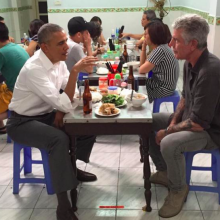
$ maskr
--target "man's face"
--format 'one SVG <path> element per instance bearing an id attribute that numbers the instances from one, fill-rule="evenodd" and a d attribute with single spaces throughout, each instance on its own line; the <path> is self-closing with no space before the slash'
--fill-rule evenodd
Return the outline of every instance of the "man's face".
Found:
<path id="1" fill-rule="evenodd" d="M 69 47 L 68 48 L 67 41 L 67 36 L 65 32 L 64 31 L 60 31 L 60 32 L 53 33 L 53 35 L 48 43 L 43 43 L 41 46 L 41 47 L 45 53 L 51 61 L 51 62 L 55 63 L 61 61 L 65 61 L 67 57 L 67 51 Z"/>
<path id="2" fill-rule="evenodd" d="M 1 22 L 0 20 L 1 23 L 5 23 L 5 21 L 3 19 Z"/>
<path id="3" fill-rule="evenodd" d="M 172 38 L 169 44 L 169 46 L 173 47 L 173 49 L 176 59 L 180 59 L 181 60 L 183 59 L 188 60 L 192 52 L 192 42 L 189 42 L 186 44 L 182 36 L 183 29 L 174 29 Z"/>
<path id="4" fill-rule="evenodd" d="M 149 22 L 147 19 L 147 15 L 145 14 L 142 15 L 141 24 L 144 28 Z"/>

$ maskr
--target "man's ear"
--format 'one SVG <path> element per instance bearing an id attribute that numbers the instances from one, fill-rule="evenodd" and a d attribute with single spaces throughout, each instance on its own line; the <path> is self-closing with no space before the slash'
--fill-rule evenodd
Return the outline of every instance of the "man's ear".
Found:
<path id="1" fill-rule="evenodd" d="M 47 53 L 49 49 L 48 50 L 48 45 L 44 43 L 43 43 L 39 45 L 41 46 L 40 47 L 45 54 Z"/>
<path id="2" fill-rule="evenodd" d="M 191 42 L 192 46 L 191 44 L 191 50 L 193 51 L 197 48 L 198 44 L 198 41 L 195 39 L 194 38 Z"/>

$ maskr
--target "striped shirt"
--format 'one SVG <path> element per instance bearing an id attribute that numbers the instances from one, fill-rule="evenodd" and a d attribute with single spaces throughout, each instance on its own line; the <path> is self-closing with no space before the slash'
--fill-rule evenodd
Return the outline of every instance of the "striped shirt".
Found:
<path id="1" fill-rule="evenodd" d="M 178 62 L 175 58 L 173 52 L 167 44 L 162 44 L 164 45 L 160 45 L 152 51 L 147 60 L 151 63 L 155 65 L 155 66 L 152 70 L 153 73 L 152 78 L 147 78 L 146 81 L 146 87 L 148 95 L 149 100 L 150 104 L 154 99 L 172 95 L 176 88 L 178 78 L 179 74 L 179 66 Z"/>
<path id="2" fill-rule="evenodd" d="M 31 42 L 32 40 L 38 43 L 38 38 L 37 34 L 35 35 L 31 38 Z M 36 50 L 39 50 L 40 48 L 38 44 L 36 47 Z"/>

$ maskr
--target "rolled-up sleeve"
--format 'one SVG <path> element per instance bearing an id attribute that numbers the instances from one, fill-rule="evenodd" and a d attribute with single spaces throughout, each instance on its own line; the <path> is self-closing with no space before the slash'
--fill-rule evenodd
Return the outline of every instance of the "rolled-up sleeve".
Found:
<path id="1" fill-rule="evenodd" d="M 220 93 L 220 80 L 218 74 L 212 73 L 210 71 L 210 74 L 206 74 L 199 78 L 196 86 L 196 90 L 194 96 L 194 102 L 190 118 L 192 121 L 198 124 L 205 129 L 209 129 L 210 128 L 210 124 L 212 121 L 215 114 L 217 104 L 219 99 Z"/>

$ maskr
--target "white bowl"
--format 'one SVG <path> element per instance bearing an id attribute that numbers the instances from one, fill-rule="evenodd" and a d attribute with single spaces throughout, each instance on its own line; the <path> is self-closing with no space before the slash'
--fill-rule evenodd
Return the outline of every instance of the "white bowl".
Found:
<path id="1" fill-rule="evenodd" d="M 132 62 L 128 62 L 127 65 L 129 69 L 129 66 L 133 66 L 133 70 L 137 70 L 138 66 L 139 68 L 140 62 L 138 61 L 130 61 Z"/>
<path id="2" fill-rule="evenodd" d="M 140 107 L 147 99 L 147 95 L 140 93 L 135 93 L 132 98 L 132 101 L 130 101 L 130 95 L 128 96 L 127 97 L 126 99 L 130 104 L 131 102 L 134 107 Z"/>
<path id="3" fill-rule="evenodd" d="M 126 44 L 128 45 L 129 44 L 133 44 L 134 45 L 135 44 L 135 40 L 126 40 Z"/>
<path id="4" fill-rule="evenodd" d="M 97 68 L 102 67 L 107 68 L 105 63 L 107 62 L 105 61 L 97 61 L 96 64 Z M 114 61 L 107 61 L 110 62 L 112 64 L 114 64 Z"/>

